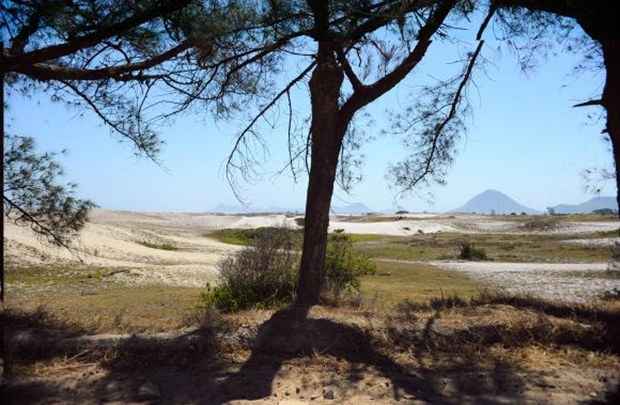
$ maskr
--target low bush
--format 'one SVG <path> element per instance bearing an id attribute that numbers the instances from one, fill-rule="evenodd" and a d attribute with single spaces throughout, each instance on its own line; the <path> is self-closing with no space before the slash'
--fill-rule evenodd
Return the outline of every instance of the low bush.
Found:
<path id="1" fill-rule="evenodd" d="M 477 248 L 468 242 L 465 242 L 460 245 L 459 259 L 464 260 L 475 260 L 473 261 L 480 260 L 478 261 L 489 260 L 486 251 L 482 248 Z"/>
<path id="2" fill-rule="evenodd" d="M 337 302 L 343 294 L 359 291 L 360 285 L 359 277 L 363 275 L 372 274 L 376 273 L 376 268 L 375 263 L 370 260 L 370 258 L 354 250 L 352 240 L 348 235 L 341 233 L 331 234 L 328 243 L 324 270 L 325 278 L 323 292 L 330 294 Z"/>
<path id="3" fill-rule="evenodd" d="M 232 244 L 246 246 L 250 245 L 257 240 L 266 237 L 270 237 L 274 232 L 279 233 L 286 234 L 289 239 L 294 242 L 295 246 L 301 246 L 301 241 L 303 237 L 303 231 L 301 230 L 278 227 L 258 227 L 260 228 L 248 229 L 223 229 L 215 231 L 205 235 L 205 236 L 214 238 L 222 242 Z"/>
<path id="4" fill-rule="evenodd" d="M 286 230 L 274 228 L 269 231 L 261 232 L 260 236 L 253 238 L 248 246 L 218 263 L 219 277 L 218 283 L 215 287 L 208 286 L 206 291 L 202 294 L 203 303 L 209 308 L 213 307 L 226 312 L 231 312 L 249 308 L 278 306 L 291 302 L 295 296 L 296 277 L 299 258 L 289 234 Z"/>
<path id="5" fill-rule="evenodd" d="M 225 312 L 231 312 L 252 308 L 264 308 L 281 306 L 292 302 L 295 296 L 300 254 L 296 249 L 297 241 L 293 240 L 290 229 L 271 228 L 249 240 L 249 245 L 218 263 L 219 277 L 217 285 L 208 287 L 202 295 L 203 304 L 208 308 L 215 308 Z M 327 249 L 322 296 L 337 303 L 344 294 L 358 292 L 360 285 L 359 276 L 375 273 L 375 265 L 367 256 L 354 251 L 352 239 L 346 234 L 332 234 L 329 239 Z"/>

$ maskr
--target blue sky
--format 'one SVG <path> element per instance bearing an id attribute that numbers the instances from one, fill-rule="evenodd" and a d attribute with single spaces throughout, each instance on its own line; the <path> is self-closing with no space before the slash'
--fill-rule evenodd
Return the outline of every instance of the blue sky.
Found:
<path id="1" fill-rule="evenodd" d="M 584 191 L 581 170 L 592 166 L 611 167 L 611 157 L 600 135 L 602 121 L 592 121 L 587 115 L 599 112 L 594 108 L 571 108 L 573 104 L 597 95 L 601 90 L 602 72 L 574 75 L 572 70 L 579 60 L 579 55 L 561 53 L 541 62 L 533 72 L 525 74 L 519 70 L 514 55 L 497 49 L 498 43 L 490 41 L 485 45 L 484 54 L 490 61 L 485 74 L 478 74 L 470 98 L 474 109 L 468 131 L 459 144 L 459 154 L 449 172 L 446 185 L 423 190 L 433 192 L 433 202 L 415 195 L 399 200 L 396 204 L 411 210 L 443 211 L 457 207 L 476 194 L 490 188 L 503 191 L 523 204 L 539 210 L 560 203 L 578 203 L 592 197 Z M 43 94 L 29 99 L 13 96 L 9 100 L 8 123 L 10 132 L 35 137 L 41 150 L 69 150 L 62 160 L 66 170 L 66 179 L 79 183 L 79 195 L 91 199 L 103 208 L 154 211 L 206 211 L 220 203 L 237 204 L 223 174 L 223 164 L 236 134 L 248 121 L 243 117 L 227 122 L 214 122 L 207 112 L 196 111 L 178 118 L 160 131 L 166 142 L 161 156 L 165 169 L 145 159 L 133 157 L 131 146 L 117 142 L 91 112 L 81 114 L 60 104 L 51 103 Z M 394 207 L 395 190 L 390 189 L 385 176 L 388 164 L 405 155 L 397 137 L 380 135 L 380 129 L 389 128 L 385 111 L 403 108 L 419 85 L 432 81 L 431 76 L 441 76 L 453 69 L 454 49 L 453 45 L 437 43 L 432 46 L 427 58 L 406 81 L 367 110 L 377 123 L 366 131 L 375 139 L 364 146 L 365 162 L 363 169 L 364 180 L 348 195 L 339 190 L 334 197 L 334 206 L 359 201 L 376 211 Z M 261 169 L 266 173 L 260 181 L 244 185 L 243 196 L 256 207 L 274 206 L 295 208 L 304 207 L 307 178 L 301 178 L 296 185 L 288 174 L 273 176 L 286 162 L 286 137 L 283 119 L 279 125 L 263 134 L 270 148 L 270 159 Z M 293 95 L 297 110 L 303 115 L 307 112 L 306 90 L 303 86 Z M 609 183 L 602 194 L 613 195 L 616 189 Z"/>

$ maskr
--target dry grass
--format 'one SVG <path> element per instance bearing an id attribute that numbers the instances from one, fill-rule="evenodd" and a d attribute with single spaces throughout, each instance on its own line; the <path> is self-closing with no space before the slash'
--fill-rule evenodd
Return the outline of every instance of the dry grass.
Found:
<path id="1" fill-rule="evenodd" d="M 484 293 L 466 298 L 449 296 L 419 303 L 407 302 L 390 311 L 372 311 L 349 308 L 316 307 L 301 318 L 293 318 L 284 311 L 248 311 L 222 318 L 211 314 L 200 320 L 202 327 L 198 332 L 166 338 L 132 337 L 108 348 L 78 347 L 68 351 L 52 350 L 54 346 L 18 352 L 12 358 L 16 372 L 53 377 L 96 365 L 107 378 L 144 380 L 145 375 L 161 380 L 167 397 L 198 398 L 261 398 L 272 393 L 281 398 L 301 395 L 322 390 L 328 384 L 336 387 L 337 399 L 363 394 L 372 396 L 379 403 L 392 403 L 394 394 L 427 398 L 432 403 L 467 398 L 472 404 L 497 397 L 512 402 L 534 402 L 541 389 L 545 394 L 554 393 L 556 400 L 565 403 L 574 396 L 587 398 L 593 390 L 602 399 L 607 386 L 599 378 L 613 380 L 620 369 L 619 330 L 620 300 L 582 305 L 558 304 L 532 298 Z M 63 326 L 40 313 L 35 321 L 6 317 L 1 320 L 11 326 L 36 327 L 48 330 Z M 205 390 L 196 389 L 195 379 L 198 374 Z M 176 384 L 181 384 L 181 391 L 175 392 Z M 174 378 L 175 384 L 168 384 L 169 378 Z"/>
<path id="2" fill-rule="evenodd" d="M 531 297 L 484 292 L 468 299 L 448 297 L 425 304 L 405 302 L 398 306 L 392 317 L 388 337 L 389 343 L 405 347 L 417 347 L 421 356 L 430 361 L 449 356 L 482 363 L 488 362 L 488 352 L 492 351 L 511 364 L 534 369 L 542 367 L 547 362 L 563 362 L 589 367 L 618 369 L 620 365 L 620 300 L 594 302 L 589 304 L 560 304 Z M 423 330 L 422 334 L 412 333 L 412 329 Z"/>

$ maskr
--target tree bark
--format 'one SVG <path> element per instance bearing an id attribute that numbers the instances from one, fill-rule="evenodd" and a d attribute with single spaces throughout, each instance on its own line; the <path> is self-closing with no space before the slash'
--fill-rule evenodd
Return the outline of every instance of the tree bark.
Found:
<path id="1" fill-rule="evenodd" d="M 616 175 L 617 199 L 618 205 L 620 208 L 620 40 L 616 39 L 605 39 L 600 41 L 603 51 L 606 70 L 606 77 L 605 84 L 601 100 L 607 114 L 606 123 L 607 121 L 606 129 L 610 137 L 614 158 Z"/>
<path id="2" fill-rule="evenodd" d="M 311 163 L 306 203 L 303 249 L 298 283 L 296 305 L 308 307 L 318 303 L 323 280 L 323 272 L 327 242 L 327 235 L 329 223 L 329 214 L 340 150 L 347 124 L 340 113 L 338 104 L 343 77 L 343 72 L 336 62 L 334 49 L 330 43 L 321 41 L 319 45 L 317 64 L 309 83 L 312 107 L 311 138 Z"/>

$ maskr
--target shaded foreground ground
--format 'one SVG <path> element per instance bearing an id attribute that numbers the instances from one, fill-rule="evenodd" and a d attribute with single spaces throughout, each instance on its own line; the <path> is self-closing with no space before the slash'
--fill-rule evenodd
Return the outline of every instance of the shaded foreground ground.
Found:
<path id="1" fill-rule="evenodd" d="M 251 403 L 449 403 L 617 403 L 617 378 L 620 373 L 620 300 L 616 297 L 586 305 L 556 304 L 531 298 L 520 298 L 480 292 L 483 287 L 463 275 L 424 264 L 379 262 L 377 274 L 362 280 L 362 298 L 346 301 L 339 307 L 318 306 L 307 313 L 291 311 L 250 311 L 222 316 L 199 309 L 200 289 L 151 285 L 130 288 L 108 275 L 114 268 L 35 267 L 15 268 L 9 272 L 9 303 L 0 320 L 5 332 L 8 372 L 3 399 L 10 404 L 47 403 Z"/>
<path id="2" fill-rule="evenodd" d="M 1 318 L 8 332 L 10 375 L 3 394 L 7 403 L 190 403 L 397 403 L 617 403 L 620 366 L 620 301 L 613 300 L 590 306 L 564 306 L 537 300 L 486 294 L 472 301 L 452 299 L 434 300 L 429 304 L 404 303 L 388 313 L 361 307 L 316 307 L 309 312 L 298 310 L 252 311 L 226 316 L 204 313 L 193 327 L 180 332 L 146 336 L 110 335 L 82 336 L 84 332 L 40 312 L 4 311 Z"/>

